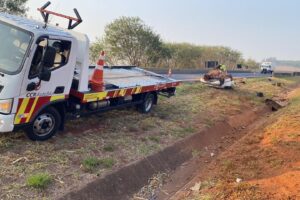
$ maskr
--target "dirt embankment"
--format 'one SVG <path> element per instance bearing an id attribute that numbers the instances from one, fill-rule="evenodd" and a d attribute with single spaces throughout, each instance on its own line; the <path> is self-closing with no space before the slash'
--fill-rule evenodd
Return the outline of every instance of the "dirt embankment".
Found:
<path id="1" fill-rule="evenodd" d="M 184 199 L 190 200 L 197 199 L 261 199 L 272 199 L 276 200 L 287 199 L 295 200 L 300 199 L 300 117 L 300 89 L 296 89 L 285 96 L 289 99 L 289 105 L 285 108 L 263 119 L 246 133 L 244 137 L 237 141 L 227 150 L 220 155 L 204 169 L 197 172 L 195 178 L 168 198 L 181 200 Z"/>
<path id="2" fill-rule="evenodd" d="M 178 142 L 152 155 L 145 158 L 140 161 L 127 166 L 109 175 L 102 179 L 97 180 L 77 191 L 72 192 L 61 198 L 73 200 L 87 199 L 108 200 L 131 199 L 131 195 L 143 186 L 147 184 L 149 179 L 159 173 L 167 173 L 175 170 L 179 167 L 185 166 L 185 163 L 195 157 L 202 153 L 208 153 L 206 152 L 200 152 L 205 149 L 209 150 L 215 154 L 222 150 L 227 148 L 233 141 L 241 137 L 243 133 L 239 130 L 245 129 L 248 123 L 252 123 L 267 112 L 265 108 L 255 109 L 247 107 L 243 113 L 235 116 L 233 116 L 224 121 L 220 121 L 211 127 Z M 192 169 L 196 170 L 196 165 L 189 165 L 189 171 L 182 171 L 179 177 L 186 179 L 185 175 L 192 175 L 189 173 Z M 179 182 L 177 186 L 179 187 L 183 182 Z M 204 159 L 203 162 L 210 162 Z M 176 187 L 171 189 L 176 191 Z"/>

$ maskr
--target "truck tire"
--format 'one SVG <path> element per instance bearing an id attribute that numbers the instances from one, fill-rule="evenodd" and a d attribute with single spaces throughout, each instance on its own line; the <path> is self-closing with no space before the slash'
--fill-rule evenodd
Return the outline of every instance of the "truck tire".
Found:
<path id="1" fill-rule="evenodd" d="M 25 130 L 28 137 L 30 139 L 34 141 L 45 141 L 53 137 L 57 132 L 62 122 L 62 119 L 59 113 L 55 108 L 51 107 L 49 107 L 38 114 L 38 115 L 34 120 L 30 126 Z"/>
<path id="2" fill-rule="evenodd" d="M 140 112 L 145 114 L 150 112 L 152 109 L 154 104 L 155 96 L 153 93 L 150 93 L 146 94 L 146 95 L 142 104 L 138 105 L 138 109 Z"/>

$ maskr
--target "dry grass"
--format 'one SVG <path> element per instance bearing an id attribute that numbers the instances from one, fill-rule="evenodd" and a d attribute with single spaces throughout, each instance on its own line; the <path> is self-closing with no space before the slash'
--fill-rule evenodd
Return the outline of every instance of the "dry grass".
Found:
<path id="1" fill-rule="evenodd" d="M 217 184 L 208 190 L 201 190 L 195 194 L 190 195 L 188 199 L 202 199 L 202 195 L 207 195 L 211 199 L 296 199 L 300 198 L 299 184 L 300 176 L 299 170 L 300 162 L 300 131 L 300 125 L 299 121 L 300 117 L 300 88 L 289 94 L 290 103 L 287 107 L 271 115 L 266 121 L 263 127 L 250 133 L 235 144 L 227 151 L 222 154 L 214 165 L 220 167 L 215 167 L 213 171 L 206 174 L 204 180 L 213 177 L 218 180 Z M 268 85 L 266 81 L 262 81 L 262 87 L 269 89 L 266 93 L 267 97 L 275 95 L 282 91 L 275 86 Z M 258 80 L 249 80 L 246 87 L 249 92 L 263 91 L 258 84 L 253 84 Z M 286 86 L 296 83 L 294 78 L 292 79 L 279 80 Z M 236 178 L 241 178 L 243 183 L 236 183 Z"/>
<path id="2" fill-rule="evenodd" d="M 259 104 L 263 104 L 262 100 L 256 97 L 255 93 L 256 89 L 266 87 L 269 93 L 277 93 L 277 88 L 269 92 L 273 86 L 268 80 L 261 79 L 250 81 L 234 90 L 218 90 L 198 84 L 185 84 L 178 88 L 177 96 L 170 99 L 160 98 L 159 103 L 149 115 L 138 114 L 134 109 L 124 109 L 74 121 L 68 122 L 65 132 L 58 135 L 52 140 L 42 143 L 32 142 L 27 139 L 22 132 L 14 134 L 4 134 L 0 136 L 0 199 L 29 199 L 54 198 L 79 185 L 86 183 L 102 176 L 129 163 L 143 158 L 187 136 L 195 133 L 206 127 L 212 126 L 216 121 L 223 120 L 229 115 L 233 115 L 242 112 L 242 108 L 249 107 Z M 42 192 L 34 189 L 29 190 L 25 187 L 27 178 L 37 172 L 49 172 L 54 181 Z M 96 164 L 90 163 L 92 170 L 83 170 L 82 166 L 87 158 L 96 158 Z M 99 162 L 104 157 L 112 160 Z M 295 137 L 295 133 L 289 133 Z"/>

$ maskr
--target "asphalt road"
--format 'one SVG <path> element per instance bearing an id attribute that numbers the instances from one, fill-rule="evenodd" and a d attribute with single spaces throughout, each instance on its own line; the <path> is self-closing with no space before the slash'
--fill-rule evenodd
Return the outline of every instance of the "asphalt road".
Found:
<path id="1" fill-rule="evenodd" d="M 187 81 L 192 80 L 198 80 L 204 75 L 202 74 L 173 74 L 171 77 L 177 80 Z M 230 73 L 236 78 L 251 78 L 264 77 L 268 77 L 271 75 L 269 74 L 265 75 L 267 74 L 255 73 Z"/>

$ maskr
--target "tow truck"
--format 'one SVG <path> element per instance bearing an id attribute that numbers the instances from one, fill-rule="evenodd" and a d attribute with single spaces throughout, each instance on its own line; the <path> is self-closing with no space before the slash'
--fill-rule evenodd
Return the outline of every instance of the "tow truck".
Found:
<path id="1" fill-rule="evenodd" d="M 45 21 L 42 22 L 4 13 L 0 13 L 0 132 L 12 132 L 20 129 L 24 130 L 30 139 L 36 141 L 44 141 L 50 139 L 59 131 L 63 131 L 65 122 L 70 118 L 74 119 L 93 114 L 123 107 L 135 106 L 143 113 L 148 113 L 158 101 L 158 95 L 170 97 L 175 95 L 176 88 L 180 83 L 179 81 L 147 71 L 135 66 L 107 66 L 103 68 L 103 90 L 92 86 L 91 77 L 96 69 L 89 65 L 89 48 L 90 42 L 88 36 L 73 30 L 83 21 L 76 8 L 74 10 L 76 18 L 51 11 L 47 9 L 51 2 L 47 2 L 44 6 L 38 9 Z M 69 21 L 67 28 L 50 25 L 48 21 L 50 15 L 61 17 Z"/>

